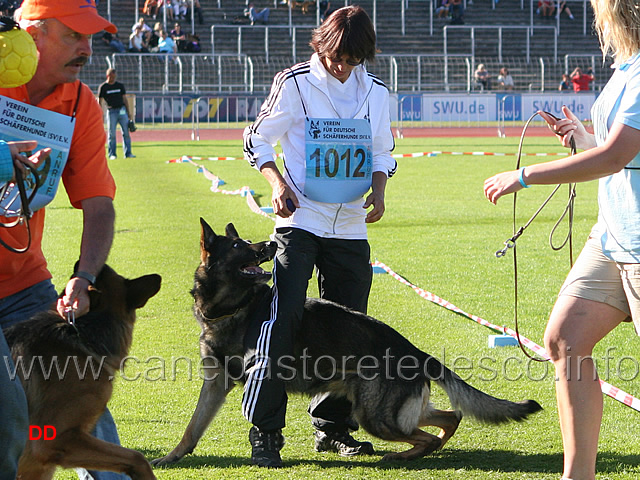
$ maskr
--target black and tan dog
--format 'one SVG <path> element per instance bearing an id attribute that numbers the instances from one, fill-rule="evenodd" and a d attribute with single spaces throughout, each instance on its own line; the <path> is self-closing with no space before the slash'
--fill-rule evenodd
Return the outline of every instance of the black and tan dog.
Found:
<path id="1" fill-rule="evenodd" d="M 90 289 L 90 311 L 72 324 L 68 323 L 53 310 L 36 315 L 32 319 L 10 327 L 5 333 L 17 371 L 27 397 L 30 427 L 48 434 L 37 435 L 39 439 L 29 440 L 19 461 L 18 478 L 22 480 L 51 479 L 57 466 L 127 473 L 132 479 L 150 480 L 156 478 L 144 456 L 138 452 L 97 439 L 90 434 L 112 394 L 114 376 L 131 345 L 136 309 L 140 308 L 160 290 L 161 276 L 149 275 L 132 280 L 126 280 L 109 267 L 105 266 Z"/>
<path id="2" fill-rule="evenodd" d="M 492 397 L 472 387 L 430 355 L 420 350 L 388 325 L 366 315 L 355 312 L 332 302 L 316 299 L 307 299 L 301 324 L 296 333 L 294 359 L 288 359 L 287 368 L 290 373 L 286 386 L 288 391 L 312 395 L 327 392 L 347 397 L 353 404 L 352 417 L 369 433 L 384 440 L 405 442 L 414 446 L 406 452 L 385 454 L 384 460 L 419 458 L 443 447 L 456 430 L 463 413 L 483 422 L 496 424 L 513 420 L 519 421 L 540 410 L 540 405 L 532 400 L 516 403 Z M 181 441 L 174 450 L 164 457 L 152 461 L 156 465 L 169 464 L 192 452 L 233 386 L 229 379 L 243 379 L 243 356 L 252 353 L 243 349 L 247 325 L 252 321 L 263 321 L 255 311 L 271 301 L 271 289 L 266 284 L 271 275 L 257 266 L 275 256 L 276 246 L 274 242 L 248 243 L 240 238 L 232 224 L 226 226 L 226 236 L 217 235 L 202 218 L 201 263 L 195 274 L 195 283 L 192 293 L 195 301 L 194 314 L 201 326 L 200 351 L 207 373 L 195 411 Z M 434 381 L 446 391 L 456 411 L 436 410 L 430 402 L 430 381 Z M 441 428 L 439 436 L 427 433 L 418 427 L 433 426 Z"/>

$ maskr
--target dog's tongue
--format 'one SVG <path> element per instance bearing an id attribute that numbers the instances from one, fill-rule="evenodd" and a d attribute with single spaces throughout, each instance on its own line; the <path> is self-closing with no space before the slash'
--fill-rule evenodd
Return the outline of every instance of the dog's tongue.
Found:
<path id="1" fill-rule="evenodd" d="M 259 273 L 264 273 L 264 270 L 259 266 L 248 266 L 243 269 L 245 272 L 250 273 L 256 274 Z"/>

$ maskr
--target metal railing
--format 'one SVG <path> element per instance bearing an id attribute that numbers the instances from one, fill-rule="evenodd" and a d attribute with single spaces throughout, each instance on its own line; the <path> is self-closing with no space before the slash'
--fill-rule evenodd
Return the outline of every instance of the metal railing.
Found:
<path id="1" fill-rule="evenodd" d="M 270 59 L 270 45 L 272 38 L 274 42 L 282 43 L 282 34 L 286 35 L 287 39 L 291 44 L 291 55 L 294 60 L 299 56 L 297 38 L 304 33 L 306 41 L 305 55 L 311 51 L 307 44 L 310 33 L 316 25 L 276 26 L 246 25 L 214 25 L 210 27 L 211 36 L 212 54 L 216 55 L 226 48 L 228 53 L 234 53 L 239 55 L 249 51 L 259 55 L 264 55 L 268 64 Z M 235 38 L 234 46 L 228 41 Z M 270 32 L 277 32 L 271 36 Z M 263 51 L 258 51 L 261 46 Z M 220 42 L 216 43 L 219 37 Z M 221 32 L 217 36 L 216 32 Z"/>
<path id="2" fill-rule="evenodd" d="M 167 93 L 171 92 L 186 92 L 199 93 L 203 91 L 232 92 L 253 92 L 254 86 L 254 74 L 253 63 L 249 57 L 245 55 L 215 54 L 155 54 L 113 54 L 107 58 L 107 64 L 118 70 L 119 81 L 125 84 L 130 91 Z"/>
<path id="3" fill-rule="evenodd" d="M 95 91 L 104 80 L 104 72 L 108 66 L 117 68 L 119 79 L 131 93 L 144 94 L 151 93 L 168 94 L 177 93 L 199 96 L 211 93 L 264 93 L 270 90 L 274 76 L 281 71 L 291 66 L 292 57 L 271 57 L 268 64 L 263 56 L 252 57 L 240 54 L 201 54 L 114 54 L 104 57 L 94 57 L 82 70 L 81 79 Z M 596 77 L 595 90 L 605 84 L 611 74 L 611 69 L 596 55 L 566 55 L 563 62 L 554 63 L 550 58 L 538 58 L 536 62 L 527 63 L 523 57 L 510 57 L 501 59 L 482 57 L 477 58 L 462 54 L 389 55 L 379 54 L 373 63 L 366 63 L 367 70 L 381 79 L 393 93 L 442 92 L 470 92 L 478 89 L 472 77 L 477 63 L 484 63 L 488 70 L 495 76 L 502 66 L 508 68 L 515 82 L 515 92 L 556 90 L 562 73 L 568 72 L 577 66 L 592 68 Z"/>
<path id="4" fill-rule="evenodd" d="M 530 62 L 531 42 L 531 38 L 536 30 L 550 33 L 545 39 L 553 44 L 553 56 L 554 62 L 557 62 L 558 52 L 558 40 L 556 27 L 548 26 L 497 26 L 455 25 L 447 25 L 443 27 L 444 44 L 443 49 L 444 55 L 447 56 L 450 48 L 449 43 L 450 31 L 469 31 L 470 51 L 465 53 L 475 59 L 476 43 L 476 32 L 481 31 L 495 31 L 497 35 L 497 51 L 498 61 L 502 62 L 503 40 L 503 30 L 510 30 L 521 31 L 526 33 L 525 42 L 526 53 L 525 55 L 527 62 Z M 514 41 L 510 38 L 510 42 Z"/>

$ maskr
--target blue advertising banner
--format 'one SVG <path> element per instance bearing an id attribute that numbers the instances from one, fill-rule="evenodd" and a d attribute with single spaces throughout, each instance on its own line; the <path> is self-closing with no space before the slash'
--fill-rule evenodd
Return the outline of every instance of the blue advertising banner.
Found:
<path id="1" fill-rule="evenodd" d="M 555 92 L 515 93 L 500 92 L 466 93 L 449 93 L 444 92 L 424 94 L 391 94 L 389 103 L 391 121 L 410 122 L 446 122 L 450 123 L 512 121 L 524 121 L 540 109 L 561 117 L 564 104 L 582 120 L 590 120 L 590 110 L 596 98 L 596 92 L 566 93 Z M 142 123 L 190 123 L 196 119 L 206 123 L 244 122 L 249 123 L 255 120 L 265 99 L 265 95 L 255 96 L 206 96 L 200 97 L 184 95 L 176 96 L 159 96 L 137 96 L 136 101 L 136 121 Z"/>
<path id="2" fill-rule="evenodd" d="M 590 110 L 596 98 L 596 92 L 566 93 L 549 93 L 545 92 L 527 93 L 508 93 L 504 92 L 486 93 L 474 94 L 469 93 L 451 94 L 446 93 L 415 95 L 400 95 L 398 101 L 398 109 L 397 118 L 403 121 L 432 122 L 468 122 L 523 121 L 539 110 L 543 110 L 562 117 L 562 106 L 565 105 L 582 120 L 590 120 Z M 421 99 L 419 108 L 417 100 Z"/>
<path id="3" fill-rule="evenodd" d="M 497 110 L 499 116 L 502 112 L 504 121 L 522 121 L 522 98 L 520 94 L 496 94 Z"/>

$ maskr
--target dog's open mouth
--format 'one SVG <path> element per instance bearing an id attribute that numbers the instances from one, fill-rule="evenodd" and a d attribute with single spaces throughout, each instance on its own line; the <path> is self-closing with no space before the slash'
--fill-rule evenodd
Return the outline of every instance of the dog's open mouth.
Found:
<path id="1" fill-rule="evenodd" d="M 244 276 L 251 277 L 259 277 L 263 276 L 270 277 L 271 273 L 267 272 L 262 268 L 258 265 L 254 264 L 249 264 L 240 268 L 240 274 Z"/>

